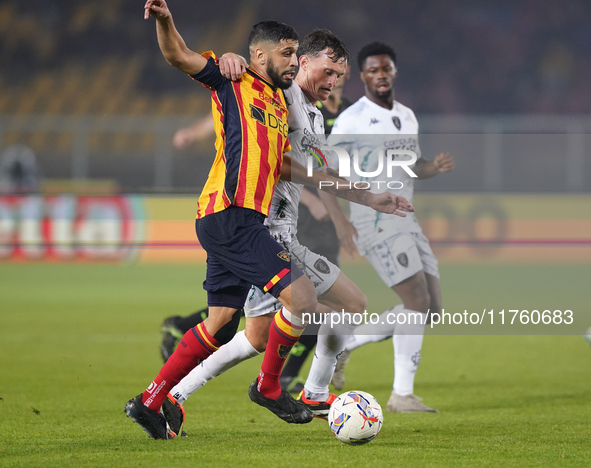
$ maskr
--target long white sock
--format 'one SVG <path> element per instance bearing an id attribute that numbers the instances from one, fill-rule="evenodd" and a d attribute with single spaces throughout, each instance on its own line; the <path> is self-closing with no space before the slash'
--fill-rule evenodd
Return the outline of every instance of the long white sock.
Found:
<path id="1" fill-rule="evenodd" d="M 324 401 L 329 397 L 329 384 L 332 378 L 338 358 L 345 348 L 355 327 L 354 324 L 340 324 L 331 326 L 336 320 L 332 322 L 328 319 L 320 328 L 318 334 L 318 340 L 313 360 L 309 374 L 304 387 L 306 399 Z M 334 314 L 343 315 L 336 312 L 331 312 Z"/>
<path id="2" fill-rule="evenodd" d="M 382 341 L 394 335 L 395 323 L 390 323 L 394 314 L 404 311 L 404 306 L 400 304 L 386 311 L 379 315 L 379 323 L 375 324 L 368 323 L 357 327 L 354 332 L 346 347 L 349 352 L 359 347 L 369 343 Z"/>
<path id="3" fill-rule="evenodd" d="M 403 313 L 408 317 L 405 324 L 397 323 L 393 337 L 394 357 L 394 378 L 393 389 L 396 394 L 401 395 L 405 395 L 412 394 L 414 389 L 414 378 L 419 364 L 426 320 L 426 314 L 407 309 L 403 309 Z M 400 319 L 400 312 L 397 317 Z M 416 317 L 416 324 L 413 316 Z"/>
<path id="4" fill-rule="evenodd" d="M 248 359 L 256 356 L 260 353 L 250 344 L 243 330 L 236 334 L 232 340 L 220 348 L 196 367 L 175 386 L 170 392 L 181 405 L 186 399 L 209 381 L 227 370 Z"/>

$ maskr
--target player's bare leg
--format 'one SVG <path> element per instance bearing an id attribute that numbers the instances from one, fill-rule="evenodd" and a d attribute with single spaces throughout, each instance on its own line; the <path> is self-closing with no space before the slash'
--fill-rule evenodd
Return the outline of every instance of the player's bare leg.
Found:
<path id="1" fill-rule="evenodd" d="M 326 418 L 331 404 L 336 396 L 329 392 L 328 387 L 333 375 L 339 357 L 344 350 L 348 340 L 355 327 L 356 320 L 352 320 L 352 314 L 360 314 L 364 312 L 367 304 L 367 298 L 355 284 L 341 272 L 332 287 L 319 297 L 319 302 L 338 312 L 331 312 L 338 315 L 334 320 L 327 320 L 321 325 L 318 335 L 318 341 L 311 368 L 302 393 L 299 398 L 309 406 L 317 417 Z"/>

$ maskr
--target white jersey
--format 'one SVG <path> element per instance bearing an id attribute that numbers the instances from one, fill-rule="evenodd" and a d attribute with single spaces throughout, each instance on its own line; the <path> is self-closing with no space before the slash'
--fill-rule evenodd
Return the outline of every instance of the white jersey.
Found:
<path id="1" fill-rule="evenodd" d="M 418 140 L 418 122 L 412 110 L 396 101 L 390 111 L 374 103 L 364 96 L 340 114 L 336 120 L 327 143 L 332 146 L 340 146 L 347 150 L 353 161 L 354 148 L 359 151 L 359 170 L 367 173 L 378 170 L 381 159 L 383 169 L 380 175 L 369 178 L 358 175 L 353 166 L 349 179 L 353 182 L 370 181 L 372 193 L 380 193 L 388 191 L 396 195 L 405 197 L 412 204 L 414 185 L 413 178 L 400 167 L 393 167 L 391 177 L 387 177 L 384 152 L 388 149 L 412 150 L 421 158 Z M 414 215 L 408 212 L 405 218 L 378 212 L 368 207 L 350 202 L 350 220 L 359 233 L 358 246 L 362 254 L 377 244 L 400 232 L 423 232 Z M 404 186 L 399 190 L 400 185 L 393 182 L 400 181 Z M 395 158 L 408 159 L 404 156 Z M 388 189 L 387 182 L 392 182 Z"/>
<path id="2" fill-rule="evenodd" d="M 292 148 L 290 152 L 286 154 L 294 160 L 305 166 L 307 162 L 308 153 L 306 149 L 308 145 L 318 147 L 325 144 L 324 127 L 324 121 L 320 110 L 311 104 L 298 84 L 294 81 L 290 87 L 284 91 L 289 112 L 288 119 L 290 144 Z M 280 179 L 275 188 L 270 207 L 269 214 L 264 223 L 273 231 L 281 231 L 290 235 L 293 241 L 297 231 L 298 207 L 300 201 L 303 185 Z"/>

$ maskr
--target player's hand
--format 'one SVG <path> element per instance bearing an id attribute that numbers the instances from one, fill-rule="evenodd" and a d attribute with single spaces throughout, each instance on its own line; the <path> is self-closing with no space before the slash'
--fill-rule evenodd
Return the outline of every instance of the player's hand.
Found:
<path id="1" fill-rule="evenodd" d="M 233 81 L 238 81 L 241 77 L 246 71 L 248 64 L 245 59 L 241 56 L 233 53 L 226 53 L 220 57 L 219 60 L 220 73 L 225 77 Z"/>
<path id="2" fill-rule="evenodd" d="M 433 163 L 436 169 L 439 173 L 443 173 L 448 172 L 454 169 L 455 163 L 453 157 L 450 153 L 446 152 L 438 153 L 433 160 Z"/>
<path id="3" fill-rule="evenodd" d="M 173 146 L 178 150 L 182 150 L 188 147 L 193 141 L 191 129 L 186 128 L 182 128 L 175 133 L 173 137 Z"/>
<path id="4" fill-rule="evenodd" d="M 406 217 L 405 212 L 414 212 L 414 207 L 403 197 L 394 195 L 388 191 L 380 194 L 371 194 L 373 195 L 370 207 L 377 211 L 389 214 L 394 214 L 401 217 Z"/>
<path id="5" fill-rule="evenodd" d="M 351 258 L 355 258 L 358 254 L 358 249 L 356 244 L 354 240 L 358 239 L 358 233 L 356 229 L 346 218 L 343 222 L 335 222 L 336 233 L 340 243 L 346 252 Z"/>
<path id="6" fill-rule="evenodd" d="M 169 10 L 165 0 L 147 0 L 144 7 L 145 10 L 144 15 L 144 19 L 148 19 L 150 15 L 151 16 L 157 19 L 162 19 L 167 18 L 171 16 L 170 10 Z"/>

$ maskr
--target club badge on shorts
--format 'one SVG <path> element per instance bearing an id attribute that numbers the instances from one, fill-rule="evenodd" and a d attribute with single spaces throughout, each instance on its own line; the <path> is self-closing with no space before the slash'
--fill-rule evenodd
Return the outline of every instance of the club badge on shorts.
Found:
<path id="1" fill-rule="evenodd" d="M 403 267 L 407 267 L 408 265 L 408 257 L 406 253 L 402 253 L 397 256 L 398 263 L 399 262 Z"/>
<path id="2" fill-rule="evenodd" d="M 281 252 L 277 253 L 277 256 L 281 259 L 287 262 L 290 262 L 290 258 L 286 250 L 282 250 Z"/>

